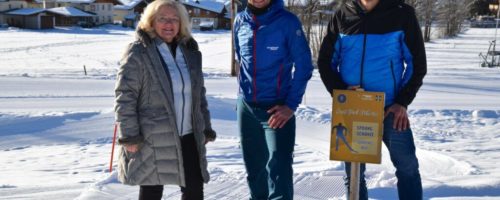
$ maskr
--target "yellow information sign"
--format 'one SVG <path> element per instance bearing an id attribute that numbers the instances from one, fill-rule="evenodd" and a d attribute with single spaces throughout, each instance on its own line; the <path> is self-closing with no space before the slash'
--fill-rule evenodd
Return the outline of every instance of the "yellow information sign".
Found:
<path id="1" fill-rule="evenodd" d="M 330 160 L 335 160 L 352 162 L 373 163 L 381 163 L 381 145 L 383 130 L 384 108 L 384 92 L 373 92 L 344 90 L 333 90 L 332 120 L 330 154 Z"/>

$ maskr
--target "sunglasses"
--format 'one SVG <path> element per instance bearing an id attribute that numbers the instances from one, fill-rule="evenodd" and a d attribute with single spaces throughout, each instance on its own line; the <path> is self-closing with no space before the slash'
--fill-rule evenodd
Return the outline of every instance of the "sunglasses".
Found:
<path id="1" fill-rule="evenodd" d="M 160 17 L 155 19 L 156 23 L 165 24 L 177 24 L 181 21 L 177 18 L 168 18 Z"/>

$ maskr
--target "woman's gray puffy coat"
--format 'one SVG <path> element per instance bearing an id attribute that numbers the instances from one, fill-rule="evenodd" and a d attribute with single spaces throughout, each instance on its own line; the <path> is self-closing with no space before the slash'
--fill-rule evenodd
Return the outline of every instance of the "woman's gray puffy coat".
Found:
<path id="1" fill-rule="evenodd" d="M 120 150 L 119 154 L 118 179 L 122 182 L 129 185 L 159 185 L 172 184 L 185 186 L 183 165 L 180 138 L 176 125 L 171 81 L 163 67 L 153 39 L 146 33 L 140 30 L 137 33 L 137 40 L 129 45 L 121 61 L 121 65 L 118 75 L 115 90 L 116 99 L 115 106 L 116 121 L 118 125 Z M 206 138 L 210 140 L 215 139 L 215 132 L 211 129 L 210 115 L 208 110 L 201 64 L 201 54 L 195 41 L 191 39 L 186 42 L 179 42 L 179 46 L 185 57 L 190 72 L 192 91 L 192 126 L 199 154 L 200 166 L 204 181 L 208 183 L 209 177 L 207 166 L 205 142 Z M 128 144 L 138 144 L 140 149 L 137 153 L 131 153 L 126 151 L 123 145 Z"/>

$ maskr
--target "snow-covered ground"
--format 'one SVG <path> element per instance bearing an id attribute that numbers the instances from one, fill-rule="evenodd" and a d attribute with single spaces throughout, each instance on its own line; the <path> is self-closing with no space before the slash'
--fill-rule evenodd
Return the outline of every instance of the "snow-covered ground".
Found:
<path id="1" fill-rule="evenodd" d="M 133 40 L 133 31 L 112 25 L 98 29 L 60 28 L 44 31 L 36 31 L 13 29 L 0 29 L 0 159 L 0 199 L 79 199 L 83 200 L 116 199 L 137 199 L 138 187 L 125 186 L 116 181 L 116 172 L 108 173 L 113 131 L 113 88 L 119 60 L 127 43 Z M 426 199 L 500 199 L 500 169 L 497 165 L 500 160 L 500 68 L 480 68 L 478 53 L 487 50 L 489 40 L 493 39 L 494 29 L 471 29 L 455 38 L 438 40 L 426 44 L 429 68 L 423 87 L 409 110 L 415 137 Z M 248 193 L 236 126 L 235 105 L 237 82 L 235 78 L 229 76 L 230 33 L 226 31 L 194 32 L 203 54 L 203 63 L 209 103 L 214 127 L 218 133 L 217 141 L 208 145 L 209 170 L 213 179 L 205 187 L 206 199 L 248 199 Z M 331 100 L 324 89 L 316 71 L 309 83 L 304 103 L 297 111 L 297 135 L 294 168 L 295 199 L 340 199 L 344 194 L 342 177 L 344 173 L 341 162 L 328 161 L 330 108 Z M 367 174 L 370 198 L 377 199 L 397 199 L 395 172 L 384 148 L 382 165 L 368 165 Z M 165 186 L 164 199 L 179 199 L 180 192 L 177 186 Z"/>

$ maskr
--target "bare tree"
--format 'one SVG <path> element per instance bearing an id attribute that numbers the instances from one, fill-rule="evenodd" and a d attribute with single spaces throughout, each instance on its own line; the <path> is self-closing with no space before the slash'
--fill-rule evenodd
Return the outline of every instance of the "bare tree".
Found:
<path id="1" fill-rule="evenodd" d="M 314 60 L 316 59 L 319 52 L 320 45 L 325 34 L 328 22 L 331 18 L 331 16 L 334 12 L 336 6 L 339 0 L 335 0 L 331 2 L 323 0 L 287 0 L 287 9 L 294 13 L 298 16 L 302 23 L 306 38 L 312 51 L 312 55 Z"/>
<path id="2" fill-rule="evenodd" d="M 313 21 L 316 16 L 315 17 L 315 12 L 317 9 L 319 5 L 319 0 L 306 0 L 305 4 L 302 9 L 302 11 L 300 17 L 304 27 L 307 41 L 311 42 L 312 33 L 313 25 L 314 27 Z"/>
<path id="3" fill-rule="evenodd" d="M 435 20 L 435 16 L 436 2 L 435 0 L 420 0 L 421 4 L 418 11 L 416 12 L 420 13 L 421 19 L 424 25 L 424 30 L 423 34 L 424 40 L 425 42 L 429 42 L 431 39 L 431 33 L 433 21 Z"/>
<path id="4" fill-rule="evenodd" d="M 441 29 L 443 36 L 447 37 L 451 37 L 455 36 L 462 31 L 463 27 L 463 23 L 467 16 L 468 10 L 468 6 L 471 3 L 466 0 L 439 0 L 438 15 L 439 21 L 445 26 Z"/>
<path id="5" fill-rule="evenodd" d="M 471 4 L 470 2 L 469 17 L 474 17 L 480 15 L 488 15 L 492 14 L 492 13 L 488 8 L 488 6 L 490 3 L 494 3 L 494 1 L 490 0 L 472 0 Z M 497 14 L 495 13 L 493 13 L 493 14 Z"/>

